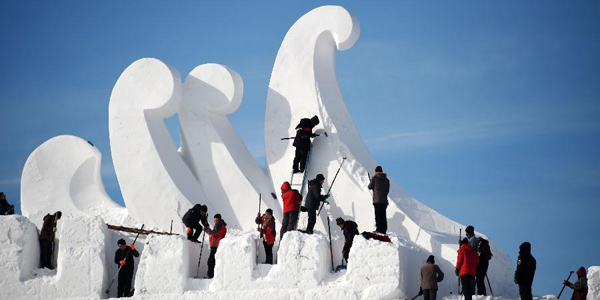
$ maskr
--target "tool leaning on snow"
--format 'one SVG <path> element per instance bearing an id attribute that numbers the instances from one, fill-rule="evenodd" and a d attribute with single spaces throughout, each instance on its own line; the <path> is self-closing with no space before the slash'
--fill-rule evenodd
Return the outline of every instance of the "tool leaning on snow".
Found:
<path id="1" fill-rule="evenodd" d="M 331 191 L 332 188 L 341 169 L 343 164 L 346 159 L 346 157 L 343 157 L 339 167 L 329 188 L 325 198 L 326 200 L 322 202 L 317 214 L 318 217 L 325 203 L 329 204 L 329 201 L 327 201 L 327 198 L 329 198 Z"/>
<path id="2" fill-rule="evenodd" d="M 106 295 L 110 293 L 110 289 L 112 285 L 117 277 L 121 269 L 124 264 L 120 264 L 116 273 L 108 287 L 105 291 Z M 134 246 L 138 238 L 144 227 L 144 225 L 143 223 L 135 238 L 132 244 Z M 124 262 L 127 258 L 127 255 L 125 255 Z M 128 248 L 127 254 L 130 252 L 128 251 L 132 248 Z"/>

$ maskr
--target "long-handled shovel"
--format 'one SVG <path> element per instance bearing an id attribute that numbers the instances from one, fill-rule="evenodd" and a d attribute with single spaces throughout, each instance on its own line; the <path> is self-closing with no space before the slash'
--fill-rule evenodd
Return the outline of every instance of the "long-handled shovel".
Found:
<path id="1" fill-rule="evenodd" d="M 114 281 L 118 275 L 120 270 L 123 265 L 119 265 L 118 269 L 116 273 L 108 287 L 105 291 L 106 294 L 108 295 L 110 292 L 110 288 L 114 282 Z M 135 245 L 136 242 L 140 234 L 144 227 L 144 224 L 143 224 L 138 232 L 138 233 L 135 238 L 133 244 Z M 129 247 L 125 255 L 124 261 L 125 260 L 127 259 L 127 255 L 129 252 L 131 248 Z"/>

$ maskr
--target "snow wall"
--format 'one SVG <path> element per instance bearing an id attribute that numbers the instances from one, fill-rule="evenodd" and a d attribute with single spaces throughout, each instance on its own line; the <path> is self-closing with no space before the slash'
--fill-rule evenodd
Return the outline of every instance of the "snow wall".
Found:
<path id="1" fill-rule="evenodd" d="M 147 293 L 177 293 L 202 290 L 208 293 L 219 285 L 231 296 L 240 291 L 227 288 L 236 285 L 223 278 L 239 282 L 240 286 L 266 278 L 272 283 L 285 278 L 302 278 L 318 286 L 307 290 L 316 293 L 324 283 L 346 280 L 362 290 L 356 294 L 345 292 L 349 298 L 378 298 L 411 296 L 419 285 L 419 269 L 429 254 L 434 254 L 448 279 L 440 284 L 440 296 L 455 290 L 455 281 L 451 279 L 456 259 L 458 230 L 464 226 L 452 221 L 407 195 L 396 183 L 392 182 L 388 210 L 389 231 L 393 237 L 395 250 L 384 255 L 389 272 L 384 283 L 397 286 L 389 289 L 367 284 L 352 276 L 362 276 L 355 262 L 359 259 L 352 254 L 347 274 L 335 276 L 323 271 L 323 266 L 330 266 L 326 222 L 339 216 L 357 221 L 360 231 L 375 229 L 367 173 L 377 165 L 354 127 L 338 86 L 335 71 L 335 52 L 349 49 L 358 39 L 360 28 L 357 18 L 340 6 L 324 6 L 307 13 L 294 24 L 284 38 L 273 67 L 268 93 L 265 123 L 265 143 L 268 175 L 261 170 L 227 118 L 241 104 L 243 85 L 241 77 L 231 68 L 216 64 L 199 65 L 183 81 L 175 69 L 157 59 L 145 58 L 134 62 L 122 74 L 114 86 L 109 105 L 109 129 L 113 162 L 126 207 L 115 204 L 106 194 L 100 175 L 101 155 L 94 146 L 79 137 L 59 136 L 45 142 L 30 155 L 22 172 L 22 213 L 39 227 L 44 214 L 60 210 L 66 215 L 84 218 L 100 217 L 103 222 L 136 227 L 143 223 L 148 228 L 166 231 L 173 220 L 174 232 L 183 233 L 182 215 L 195 203 L 207 204 L 210 214 L 221 213 L 232 228 L 243 232 L 253 227 L 258 199 L 262 195 L 263 206 L 272 208 L 278 221 L 282 219 L 282 201 L 274 196 L 283 182 L 289 180 L 294 151 L 292 144 L 279 138 L 294 135 L 294 127 L 302 117 L 320 116 L 321 124 L 315 129 L 323 135 L 315 139 L 307 176 L 310 180 L 320 173 L 326 176 L 324 191 L 328 189 L 339 166 L 343 164 L 330 198 L 332 204 L 325 208 L 318 221 L 316 235 L 306 237 L 295 232 L 288 234 L 275 246 L 275 258 L 280 263 L 272 268 L 255 265 L 256 250 L 263 258 L 262 247 L 254 244 L 255 232 L 228 236 L 217 254 L 223 268 L 211 284 L 191 279 L 199 248 L 182 239 L 150 238 L 151 251 L 142 255 L 138 286 Z M 511 297 L 517 294 L 512 280 L 513 262 L 491 241 L 494 257 L 490 263 L 490 275 L 495 293 Z M 332 225 L 333 262 L 341 262 L 342 234 L 337 225 Z M 179 119 L 181 143 L 178 149 L 163 121 L 174 116 Z M 23 256 L 10 264 L 20 266 L 20 280 L 30 272 L 33 254 L 25 251 Z M 110 262 L 118 233 L 103 234 L 107 244 L 104 259 Z M 169 270 L 160 255 L 176 266 L 159 282 L 149 270 Z M 103 272 L 104 279 L 117 269 L 109 262 Z M 305 255 L 287 256 L 287 252 L 310 251 Z M 13 240 L 17 246 L 34 239 L 30 236 L 22 241 Z M 315 265 L 299 261 L 307 257 L 316 260 Z M 353 252 L 359 253 L 362 243 L 359 238 Z M 96 286 L 88 288 L 89 295 L 96 295 Z M 232 264 L 226 260 L 234 258 L 242 264 Z M 204 248 L 203 267 L 209 250 Z M 335 296 L 326 292 L 322 297 Z M 33 279 L 20 284 L 32 284 Z M 163 253 L 163 247 L 172 252 Z"/>

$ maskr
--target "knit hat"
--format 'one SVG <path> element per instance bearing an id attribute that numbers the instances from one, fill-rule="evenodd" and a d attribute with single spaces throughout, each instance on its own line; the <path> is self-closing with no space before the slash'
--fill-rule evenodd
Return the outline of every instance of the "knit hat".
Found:
<path id="1" fill-rule="evenodd" d="M 265 213 L 268 215 L 272 216 L 273 214 L 273 213 L 272 209 L 268 208 Z"/>
<path id="2" fill-rule="evenodd" d="M 126 245 L 126 241 L 123 239 L 119 239 L 117 243 L 119 245 Z"/>
<path id="3" fill-rule="evenodd" d="M 465 232 L 470 233 L 474 233 L 474 227 L 471 225 L 470 225 L 466 227 Z"/>
<path id="4" fill-rule="evenodd" d="M 381 166 L 377 166 L 375 169 L 375 172 L 383 172 L 383 170 Z"/>
<path id="5" fill-rule="evenodd" d="M 465 244 L 469 244 L 468 240 L 465 236 L 465 238 L 463 238 L 460 244 L 461 245 Z"/>
<path id="6" fill-rule="evenodd" d="M 215 213 L 214 218 L 216 218 L 220 220 L 222 219 L 222 218 L 221 214 L 216 214 Z"/>
<path id="7" fill-rule="evenodd" d="M 205 212 L 205 214 L 208 210 L 206 205 L 201 205 L 199 209 L 200 212 Z"/>
<path id="8" fill-rule="evenodd" d="M 427 258 L 426 262 L 429 263 L 435 263 L 435 260 L 433 255 L 431 255 Z"/>
<path id="9" fill-rule="evenodd" d="M 339 217 L 336 219 L 336 224 L 339 225 L 343 224 L 344 222 L 345 224 L 345 220 L 343 218 Z"/>
<path id="10" fill-rule="evenodd" d="M 315 178 L 317 181 L 324 181 L 325 179 L 325 177 L 321 174 L 317 174 Z"/>

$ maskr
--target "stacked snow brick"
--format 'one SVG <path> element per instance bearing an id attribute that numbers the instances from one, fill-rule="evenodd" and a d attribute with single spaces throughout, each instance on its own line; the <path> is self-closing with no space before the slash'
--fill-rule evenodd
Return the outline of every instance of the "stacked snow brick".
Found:
<path id="1" fill-rule="evenodd" d="M 135 278 L 135 286 L 136 294 L 167 294 L 175 293 L 180 294 L 186 291 L 187 285 L 187 279 L 195 275 L 195 268 L 200 245 L 186 240 L 183 236 L 155 235 L 150 235 L 147 239 L 140 260 Z"/>
<path id="2" fill-rule="evenodd" d="M 398 294 L 400 264 L 400 258 L 397 244 L 365 239 L 361 236 L 356 236 L 350 252 L 346 275 L 344 279 L 355 292 L 362 293 L 362 299 L 382 299 L 389 296 Z"/>
<path id="3" fill-rule="evenodd" d="M 588 268 L 588 272 L 587 276 L 588 280 L 588 292 L 587 299 L 596 300 L 600 300 L 600 266 L 592 266 Z"/>
<path id="4" fill-rule="evenodd" d="M 221 240 L 216 256 L 215 276 L 213 282 L 210 287 L 210 291 L 229 290 L 241 290 L 246 289 L 252 286 L 253 276 L 253 272 L 256 256 L 256 243 L 251 233 L 239 234 L 230 231 L 225 238 Z"/>
<path id="5" fill-rule="evenodd" d="M 51 299 L 61 297 L 93 297 L 100 298 L 102 294 L 102 288 L 106 281 L 105 270 L 105 245 L 107 229 L 103 221 L 97 217 L 79 216 L 75 217 L 65 216 L 59 222 L 56 236 L 57 248 L 56 246 L 57 267 L 56 271 L 42 270 L 37 269 L 40 258 L 37 228 L 26 217 L 14 215 L 0 218 L 0 266 L 2 294 L 7 299 Z"/>

